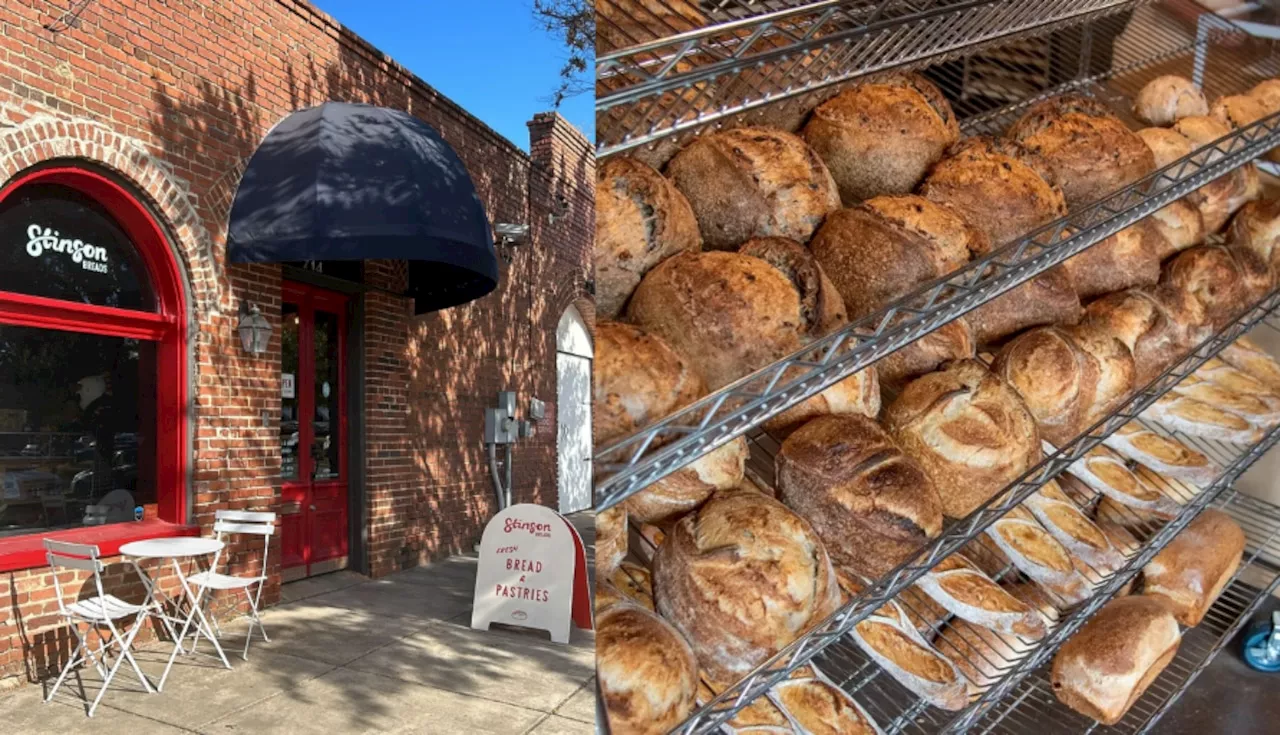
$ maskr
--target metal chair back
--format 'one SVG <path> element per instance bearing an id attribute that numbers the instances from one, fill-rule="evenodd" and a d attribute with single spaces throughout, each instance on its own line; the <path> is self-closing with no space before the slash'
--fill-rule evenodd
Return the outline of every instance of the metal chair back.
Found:
<path id="1" fill-rule="evenodd" d="M 48 563 L 51 569 L 59 611 L 64 616 L 70 616 L 65 602 L 58 571 L 71 570 L 91 573 L 96 589 L 98 597 L 105 597 L 100 574 L 105 566 L 99 559 L 99 550 L 97 546 L 64 542 L 44 538 L 43 542 Z"/>

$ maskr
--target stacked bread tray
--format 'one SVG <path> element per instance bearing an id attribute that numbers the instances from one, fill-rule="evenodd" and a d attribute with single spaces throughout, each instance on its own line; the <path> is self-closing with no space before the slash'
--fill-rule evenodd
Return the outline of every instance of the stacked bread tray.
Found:
<path id="1" fill-rule="evenodd" d="M 1236 625 L 1223 610 L 1246 614 L 1270 586 L 1241 575 L 1275 570 L 1260 553 L 1272 533 L 1237 532 L 1241 545 L 1204 548 L 1207 526 L 1233 528 L 1227 512 L 1254 500 L 1234 497 L 1231 483 L 1280 438 L 1280 365 L 1240 336 L 1271 323 L 1277 309 L 1280 206 L 1260 196 L 1253 160 L 1280 143 L 1280 106 L 1254 100 L 1280 86 L 1280 63 L 1226 26 L 1198 39 L 1169 24 L 1162 9 L 1171 3 L 1122 3 L 1076 18 L 1049 17 L 1050 49 L 1082 48 L 1077 73 L 1062 81 L 1061 59 L 1018 43 L 964 55 L 935 56 L 923 76 L 861 80 L 819 109 L 802 111 L 803 139 L 778 124 L 706 134 L 681 147 L 677 134 L 603 162 L 598 232 L 597 447 L 598 677 L 617 732 L 750 732 L 955 732 L 1003 729 L 1022 713 L 1018 702 L 1049 702 L 1079 729 L 1148 726 Z M 1116 702 L 1068 672 L 1100 666 L 1089 639 L 1111 640 L 1108 626 L 1131 632 L 1146 670 Z M 980 99 L 999 75 L 1052 87 Z M 1187 563 L 1217 582 L 1188 598 L 1178 575 Z M 1088 38 L 1115 40 L 1106 64 L 1095 69 Z M 990 180 L 1018 195 L 969 194 Z M 868 110 L 896 97 L 898 105 L 886 121 Z M 1182 110 L 1185 87 L 1200 97 L 1201 112 Z M 774 33 L 767 55 L 786 58 L 787 43 Z M 926 19 L 903 16 L 902 24 L 927 36 Z M 1194 66 L 1205 69 L 1200 90 L 1187 80 Z M 657 105 L 688 103 L 682 92 Z"/>

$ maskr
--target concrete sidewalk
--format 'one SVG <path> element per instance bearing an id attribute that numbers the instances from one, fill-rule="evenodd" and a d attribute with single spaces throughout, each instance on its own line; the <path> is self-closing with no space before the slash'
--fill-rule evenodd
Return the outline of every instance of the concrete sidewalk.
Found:
<path id="1" fill-rule="evenodd" d="M 262 615 L 271 643 L 254 637 L 247 662 L 240 657 L 246 623 L 238 620 L 222 627 L 231 671 L 210 655 L 179 657 L 162 694 L 147 695 L 126 663 L 91 720 L 85 716 L 72 676 L 49 705 L 41 702 L 46 685 L 31 685 L 0 697 L 0 721 L 5 731 L 17 733 L 78 733 L 142 735 L 189 732 L 225 735 L 229 733 L 471 733 L 588 735 L 594 732 L 594 634 L 574 629 L 569 647 L 550 643 L 545 634 L 509 630 L 475 631 L 468 628 L 476 567 L 475 556 L 463 556 L 373 580 L 345 571 L 284 586 L 282 603 Z M 151 647 L 141 651 L 138 661 L 154 684 L 172 647 Z M 81 674 L 91 699 L 99 681 L 92 667 Z M 590 515 L 574 518 L 591 549 Z M 206 641 L 199 650 L 212 652 Z"/>

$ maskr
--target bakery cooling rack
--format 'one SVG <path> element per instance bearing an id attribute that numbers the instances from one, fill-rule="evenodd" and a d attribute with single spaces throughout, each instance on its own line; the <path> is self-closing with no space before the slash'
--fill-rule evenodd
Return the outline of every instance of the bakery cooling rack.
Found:
<path id="1" fill-rule="evenodd" d="M 1254 159 L 1280 143 L 1279 112 L 1240 129 L 1149 175 L 956 271 L 815 342 L 796 353 L 735 382 L 631 435 L 596 450 L 595 507 L 603 510 L 751 429 L 764 421 L 1009 290 L 1206 183 Z M 1245 90 L 1264 77 L 1280 76 L 1280 61 L 1269 49 L 1218 18 L 1207 24 L 1214 31 L 1198 35 L 1169 21 L 1162 5 L 1140 6 L 1126 22 L 1112 16 L 1066 31 L 1061 43 L 1078 51 L 1091 48 L 1094 35 L 1115 38 L 1113 57 L 1104 64 L 1087 53 L 1074 63 L 1082 74 L 1015 103 L 994 105 L 989 92 L 999 69 L 1012 96 L 1009 79 L 1021 73 L 1021 67 L 989 49 L 953 64 L 943 61 L 930 72 L 949 97 L 971 133 L 1000 128 L 1034 100 L 1071 89 L 1094 95 L 1127 118 L 1132 95 L 1148 80 L 1163 73 L 1192 73 L 1192 66 L 1203 65 L 1204 91 L 1209 97 Z M 978 68 L 984 69 L 982 86 L 969 84 Z M 1012 51 L 1031 53 L 1015 43 Z"/>

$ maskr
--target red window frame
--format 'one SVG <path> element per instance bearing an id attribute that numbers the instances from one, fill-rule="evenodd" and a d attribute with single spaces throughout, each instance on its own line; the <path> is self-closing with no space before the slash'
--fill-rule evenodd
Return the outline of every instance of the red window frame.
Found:
<path id="1" fill-rule="evenodd" d="M 23 535 L 0 539 L 0 572 L 43 566 L 46 562 L 42 541 L 46 538 L 98 545 L 102 555 L 115 555 L 122 544 L 141 539 L 179 535 L 198 535 L 200 530 L 187 524 L 188 418 L 189 383 L 188 322 L 182 273 L 163 229 L 150 212 L 133 194 L 110 177 L 86 168 L 58 164 L 19 174 L 0 189 L 0 202 L 30 184 L 58 184 L 77 191 L 101 204 L 113 217 L 138 250 L 146 266 L 156 303 L 155 312 L 132 311 L 0 291 L 0 324 L 58 330 L 151 341 L 156 344 L 156 425 L 154 429 L 156 455 L 157 519 Z"/>

